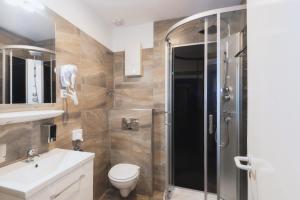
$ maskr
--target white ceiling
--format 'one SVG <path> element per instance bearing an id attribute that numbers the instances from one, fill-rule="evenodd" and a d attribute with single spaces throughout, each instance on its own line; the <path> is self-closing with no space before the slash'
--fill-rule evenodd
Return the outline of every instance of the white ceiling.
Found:
<path id="1" fill-rule="evenodd" d="M 50 39 L 54 38 L 55 30 L 55 26 L 53 22 L 48 18 L 40 13 L 27 11 L 20 7 L 7 4 L 4 0 L 0 0 L 0 28 L 4 29 L 17 35 L 22 36 L 36 42 L 39 41 Z"/>
<path id="2" fill-rule="evenodd" d="M 208 10 L 213 9 L 236 5 L 240 4 L 240 0 L 81 0 L 89 6 L 91 10 L 95 13 L 108 24 L 112 24 L 112 21 L 119 18 L 124 19 L 126 25 L 135 25 L 166 19 L 176 18 L 180 17 L 189 16 L 196 13 Z"/>

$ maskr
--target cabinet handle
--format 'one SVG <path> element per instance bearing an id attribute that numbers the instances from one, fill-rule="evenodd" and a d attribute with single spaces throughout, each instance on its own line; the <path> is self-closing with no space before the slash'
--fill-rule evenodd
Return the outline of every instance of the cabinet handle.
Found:
<path id="1" fill-rule="evenodd" d="M 50 200 L 53 200 L 57 198 L 58 197 L 67 190 L 75 184 L 80 181 L 85 177 L 85 175 L 81 175 L 79 178 L 70 184 L 58 193 L 50 196 Z"/>

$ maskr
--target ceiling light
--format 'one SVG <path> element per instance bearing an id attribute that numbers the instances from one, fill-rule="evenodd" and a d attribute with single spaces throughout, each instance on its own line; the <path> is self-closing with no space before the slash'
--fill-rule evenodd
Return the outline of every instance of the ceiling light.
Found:
<path id="1" fill-rule="evenodd" d="M 37 0 L 5 0 L 7 4 L 10 4 L 11 5 L 20 7 L 30 12 L 34 12 L 42 10 L 44 10 L 45 6 Z"/>
<path id="2" fill-rule="evenodd" d="M 120 26 L 124 25 L 124 19 L 120 18 L 117 18 L 112 21 L 115 26 Z"/>

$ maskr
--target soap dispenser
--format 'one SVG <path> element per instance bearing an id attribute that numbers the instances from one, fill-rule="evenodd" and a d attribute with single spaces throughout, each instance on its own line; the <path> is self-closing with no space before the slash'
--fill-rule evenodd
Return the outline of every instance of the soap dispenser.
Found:
<path id="1" fill-rule="evenodd" d="M 81 146 L 81 145 L 83 141 L 83 135 L 82 137 L 83 130 L 81 129 L 74 129 L 76 130 L 72 130 L 72 139 L 73 149 L 76 151 L 82 151 Z"/>
<path id="2" fill-rule="evenodd" d="M 48 143 L 55 142 L 56 140 L 56 132 L 57 128 L 56 124 L 50 123 L 46 123 L 48 124 L 42 124 L 41 126 L 41 130 L 42 138 L 48 138 L 46 139 Z"/>

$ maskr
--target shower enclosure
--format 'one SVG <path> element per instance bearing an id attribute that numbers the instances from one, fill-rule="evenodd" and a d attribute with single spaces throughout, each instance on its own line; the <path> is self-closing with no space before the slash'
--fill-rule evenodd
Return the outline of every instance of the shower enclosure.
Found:
<path id="1" fill-rule="evenodd" d="M 56 99 L 56 85 L 55 62 L 55 52 L 52 50 L 35 46 L 25 45 L 7 45 L 0 47 L 0 57 L 2 62 L 0 62 L 0 104 L 16 104 L 21 103 L 32 104 L 51 103 L 55 103 Z"/>
<path id="2" fill-rule="evenodd" d="M 247 124 L 246 120 L 247 110 L 247 65 L 246 52 L 247 48 L 246 7 L 241 5 L 233 7 L 214 10 L 198 14 L 182 20 L 171 27 L 166 36 L 166 84 L 167 88 L 166 97 L 166 118 L 168 162 L 167 168 L 168 174 L 167 182 L 166 199 L 171 199 L 174 188 L 184 188 L 199 191 L 199 200 L 206 199 L 241 200 L 247 199 L 247 175 L 237 169 L 234 163 L 234 156 L 246 155 Z"/>

